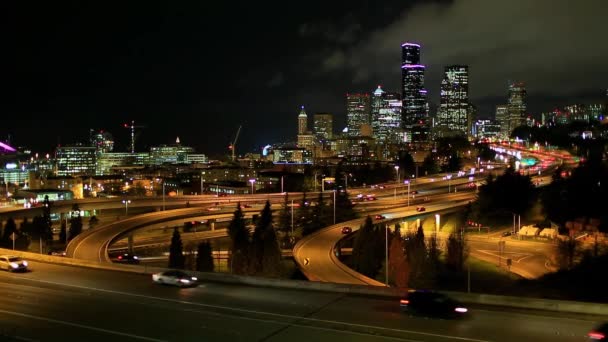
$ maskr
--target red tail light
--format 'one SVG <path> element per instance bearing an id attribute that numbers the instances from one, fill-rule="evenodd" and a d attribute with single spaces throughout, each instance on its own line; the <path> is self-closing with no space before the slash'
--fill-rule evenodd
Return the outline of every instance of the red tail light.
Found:
<path id="1" fill-rule="evenodd" d="M 122 256 L 118 256 L 117 260 L 118 258 L 118 260 L 122 260 L 123 257 Z"/>
<path id="2" fill-rule="evenodd" d="M 407 305 L 409 304 L 409 300 L 403 299 L 400 300 L 400 305 Z"/>
<path id="3" fill-rule="evenodd" d="M 603 340 L 605 337 L 605 335 L 601 333 L 597 332 L 590 332 L 589 334 L 588 332 L 588 337 L 595 340 Z"/>

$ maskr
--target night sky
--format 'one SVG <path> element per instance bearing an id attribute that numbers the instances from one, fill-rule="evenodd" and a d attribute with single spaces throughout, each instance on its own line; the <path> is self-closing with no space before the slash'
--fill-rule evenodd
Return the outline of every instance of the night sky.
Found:
<path id="1" fill-rule="evenodd" d="M 481 117 L 493 116 L 494 105 L 506 102 L 508 80 L 520 80 L 527 83 L 530 112 L 534 114 L 557 105 L 602 101 L 608 84 L 608 27 L 605 23 L 608 6 L 605 0 L 526 0 L 386 1 L 331 1 L 281 2 L 280 7 L 263 1 L 231 2 L 194 1 L 140 2 L 97 2 L 93 4 L 77 1 L 65 6 L 52 2 L 42 5 L 13 1 L 4 8 L 3 53 L 10 58 L 0 78 L 8 91 L 0 104 L 0 141 L 10 133 L 15 145 L 26 145 L 40 151 L 50 151 L 57 145 L 87 140 L 89 128 L 109 130 L 115 137 L 117 151 L 126 151 L 129 142 L 128 131 L 120 126 L 133 119 L 141 128 L 137 149 L 181 139 L 182 143 L 212 156 L 225 151 L 239 125 L 243 125 L 237 152 L 254 151 L 264 144 L 295 139 L 299 105 L 305 105 L 309 116 L 316 112 L 335 113 L 335 131 L 345 125 L 345 92 L 372 92 L 379 83 L 386 90 L 400 91 L 400 44 L 406 40 L 422 44 L 422 63 L 427 65 L 426 82 L 432 106 L 438 103 L 443 65 L 467 63 L 470 67 L 470 90 L 472 102 L 479 107 Z"/>

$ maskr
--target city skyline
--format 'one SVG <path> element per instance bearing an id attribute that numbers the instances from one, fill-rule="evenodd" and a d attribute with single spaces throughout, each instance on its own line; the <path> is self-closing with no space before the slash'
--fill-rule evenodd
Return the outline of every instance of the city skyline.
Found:
<path id="1" fill-rule="evenodd" d="M 270 22 L 264 7 L 247 9 L 242 16 L 219 4 L 214 13 L 202 5 L 187 8 L 176 6 L 167 8 L 151 5 L 143 11 L 133 5 L 122 10 L 91 5 L 74 5 L 63 8 L 53 5 L 41 11 L 45 17 L 30 16 L 24 9 L 13 7 L 10 25 L 14 34 L 8 48 L 16 52 L 14 64 L 5 80 L 12 90 L 1 109 L 8 123 L 0 131 L 0 139 L 12 134 L 16 145 L 26 145 L 36 150 L 86 140 L 90 129 L 105 129 L 115 136 L 118 150 L 128 150 L 129 132 L 120 126 L 132 120 L 147 127 L 141 129 L 139 150 L 155 144 L 172 141 L 177 134 L 202 153 L 224 154 L 239 125 L 243 125 L 239 151 L 252 151 L 266 144 L 289 139 L 298 126 L 292 116 L 304 104 L 310 114 L 325 112 L 334 114 L 334 129 L 339 132 L 346 124 L 345 93 L 372 92 L 380 83 L 386 91 L 399 91 L 399 46 L 405 42 L 416 42 L 424 47 L 421 58 L 425 65 L 425 84 L 433 116 L 439 101 L 439 91 L 443 69 L 446 65 L 465 64 L 470 68 L 470 97 L 482 117 L 491 117 L 496 105 L 507 103 L 509 81 L 525 81 L 529 112 L 536 114 L 560 106 L 601 101 L 605 95 L 607 67 L 601 63 L 608 54 L 604 44 L 595 44 L 607 31 L 595 17 L 601 13 L 601 1 L 591 1 L 571 9 L 565 1 L 551 2 L 552 14 L 544 14 L 545 2 L 489 4 L 464 1 L 401 4 L 389 1 L 382 10 L 362 5 L 345 12 L 341 6 L 330 5 L 320 14 L 314 5 Z M 541 25 L 561 15 L 570 19 L 562 25 Z M 242 65 L 242 51 L 256 51 L 247 55 L 247 68 Z M 503 23 L 518 15 L 518 27 Z M 234 26 L 226 26 L 221 18 L 234 18 Z M 483 22 L 484 32 L 474 30 L 474 23 Z M 450 29 L 456 21 L 460 25 L 456 33 Z M 479 33 L 479 40 L 470 39 Z"/>

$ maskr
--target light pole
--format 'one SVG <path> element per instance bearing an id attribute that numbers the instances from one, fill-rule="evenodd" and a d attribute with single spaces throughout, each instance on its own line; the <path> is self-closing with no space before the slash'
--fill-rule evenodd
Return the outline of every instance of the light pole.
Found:
<path id="1" fill-rule="evenodd" d="M 249 179 L 249 181 L 251 184 L 251 192 L 253 195 L 254 191 L 254 187 L 255 179 Z"/>
<path id="2" fill-rule="evenodd" d="M 291 203 L 291 233 L 293 239 L 294 222 L 294 201 L 292 198 Z"/>
<path id="3" fill-rule="evenodd" d="M 165 179 L 163 179 L 162 195 L 163 205 L 163 211 L 165 211 Z"/>
<path id="4" fill-rule="evenodd" d="M 336 191 L 334 188 L 333 195 L 333 223 L 335 226 L 336 222 Z"/>
<path id="5" fill-rule="evenodd" d="M 201 175 L 201 190 L 200 194 L 203 195 L 204 193 L 204 181 L 205 181 L 203 177 Z"/>
<path id="6" fill-rule="evenodd" d="M 400 166 L 396 165 L 394 167 L 396 171 L 397 179 L 397 184 L 400 183 L 399 167 Z"/>
<path id="7" fill-rule="evenodd" d="M 131 202 L 131 200 L 122 200 L 122 203 L 125 204 L 125 215 L 128 215 L 128 204 L 132 203 Z"/>
<path id="8" fill-rule="evenodd" d="M 451 174 L 447 176 L 448 182 L 448 193 L 451 193 L 451 180 L 452 176 Z"/>
<path id="9" fill-rule="evenodd" d="M 284 193 L 284 177 L 282 174 L 281 179 L 281 193 Z"/>
<path id="10" fill-rule="evenodd" d="M 388 255 L 388 229 L 389 229 L 387 224 L 385 224 L 385 284 L 388 288 L 389 285 L 388 281 L 389 275 L 388 277 L 389 272 Z"/>
<path id="11" fill-rule="evenodd" d="M 406 183 L 408 187 L 407 194 L 407 202 L 408 200 L 407 204 L 409 208 L 410 204 L 410 182 L 411 181 L 407 180 L 404 182 Z"/>
<path id="12" fill-rule="evenodd" d="M 435 222 L 436 220 L 435 224 L 436 228 L 435 230 L 435 234 L 436 236 L 439 230 L 440 224 L 440 216 L 439 214 L 435 214 Z"/>

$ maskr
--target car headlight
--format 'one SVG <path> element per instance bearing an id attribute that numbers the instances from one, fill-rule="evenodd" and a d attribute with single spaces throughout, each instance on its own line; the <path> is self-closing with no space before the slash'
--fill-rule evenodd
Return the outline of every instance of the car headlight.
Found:
<path id="1" fill-rule="evenodd" d="M 138 260 L 138 256 L 133 256 L 133 259 Z"/>
<path id="2" fill-rule="evenodd" d="M 25 266 L 29 266 L 28 265 L 27 261 L 23 261 L 23 265 Z"/>
<path id="3" fill-rule="evenodd" d="M 193 281 L 197 281 L 198 279 L 195 277 L 191 277 L 192 282 Z"/>
<path id="4" fill-rule="evenodd" d="M 13 262 L 11 262 L 10 265 L 12 268 L 18 268 L 19 266 L 17 263 Z"/>
<path id="5" fill-rule="evenodd" d="M 454 309 L 455 312 L 464 313 L 465 313 L 469 310 L 466 308 L 462 307 L 458 307 Z"/>

